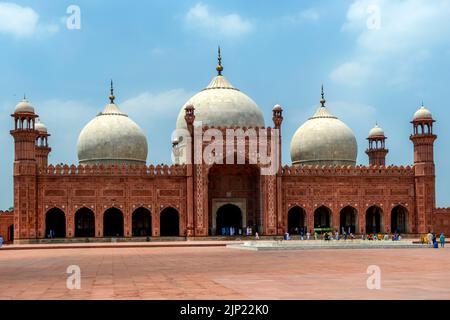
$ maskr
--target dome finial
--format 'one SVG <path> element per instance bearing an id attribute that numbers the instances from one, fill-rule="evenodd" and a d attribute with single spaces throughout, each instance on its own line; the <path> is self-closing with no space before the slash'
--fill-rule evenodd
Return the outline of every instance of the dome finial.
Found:
<path id="1" fill-rule="evenodd" d="M 111 78 L 110 87 L 110 97 L 109 95 L 110 103 L 113 104 L 114 104 L 115 97 L 114 94 L 113 81 Z"/>
<path id="2" fill-rule="evenodd" d="M 325 105 L 326 101 L 324 97 L 324 92 L 323 85 L 322 83 L 321 90 L 321 98 L 320 102 L 323 108 L 324 106 L 325 108 Z"/>
<path id="3" fill-rule="evenodd" d="M 223 68 L 221 61 L 222 63 L 221 50 L 219 45 L 218 47 L 218 66 L 216 68 L 217 71 L 219 76 L 223 75 L 222 74 Z"/>
<path id="4" fill-rule="evenodd" d="M 24 93 L 23 100 L 26 100 L 26 93 Z"/>

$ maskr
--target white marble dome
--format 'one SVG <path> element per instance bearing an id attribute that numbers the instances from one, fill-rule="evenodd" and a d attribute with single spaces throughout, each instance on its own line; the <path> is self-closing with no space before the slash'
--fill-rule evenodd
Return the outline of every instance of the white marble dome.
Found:
<path id="1" fill-rule="evenodd" d="M 82 129 L 77 142 L 78 158 L 80 164 L 97 165 L 104 164 L 102 165 L 116 164 L 135 165 L 146 164 L 147 155 L 148 149 L 147 140 L 144 133 L 140 127 L 124 113 L 112 102 L 105 107 L 104 110 L 93 119 Z"/>
<path id="2" fill-rule="evenodd" d="M 430 111 L 422 105 L 415 113 L 413 117 L 413 120 L 430 119 L 432 119 L 432 116 Z"/>
<path id="3" fill-rule="evenodd" d="M 176 124 L 176 129 L 186 129 L 186 123 L 184 118 L 185 114 L 185 107 L 188 105 L 193 105 L 195 109 L 195 121 L 202 121 L 202 126 L 227 127 L 264 127 L 265 125 L 263 116 L 261 111 L 257 105 L 252 99 L 236 88 L 232 86 L 223 75 L 215 76 L 207 87 L 192 97 L 184 104 L 179 113 Z"/>
<path id="4" fill-rule="evenodd" d="M 35 124 L 35 130 L 36 130 L 42 133 L 47 133 L 47 128 L 45 124 L 41 122 L 39 118 L 38 118 Z"/>
<path id="5" fill-rule="evenodd" d="M 374 137 L 380 137 L 384 136 L 384 130 L 376 124 L 369 132 L 369 138 Z"/>
<path id="6" fill-rule="evenodd" d="M 354 135 L 351 129 L 344 123 L 336 117 L 331 114 L 325 105 L 325 100 L 321 99 L 322 105 L 310 119 L 297 129 L 291 141 L 291 159 L 293 165 L 349 165 L 353 166 L 356 164 L 357 150 L 357 143 Z"/>
<path id="7" fill-rule="evenodd" d="M 33 113 L 35 112 L 34 108 L 29 102 L 26 98 L 24 98 L 16 105 L 15 109 L 15 113 Z"/>

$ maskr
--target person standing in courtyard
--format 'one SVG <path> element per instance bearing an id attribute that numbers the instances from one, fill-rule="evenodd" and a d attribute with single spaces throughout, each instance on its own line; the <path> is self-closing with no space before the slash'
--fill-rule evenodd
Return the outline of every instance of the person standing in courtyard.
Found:
<path id="1" fill-rule="evenodd" d="M 2 247 L 4 240 L 2 236 L 0 234 L 0 249 Z"/>
<path id="2" fill-rule="evenodd" d="M 428 247 L 432 247 L 433 245 L 433 236 L 430 230 L 427 235 L 428 245 Z"/>
<path id="3" fill-rule="evenodd" d="M 444 248 L 445 242 L 445 237 L 443 231 L 440 235 L 440 243 L 442 248 Z"/>

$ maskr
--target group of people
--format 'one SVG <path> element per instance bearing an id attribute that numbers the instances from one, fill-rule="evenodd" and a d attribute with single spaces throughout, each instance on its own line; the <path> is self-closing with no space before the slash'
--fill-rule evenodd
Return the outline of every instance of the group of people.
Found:
<path id="1" fill-rule="evenodd" d="M 399 241 L 403 238 L 402 237 L 399 233 L 395 232 L 390 237 L 386 232 L 384 235 L 380 233 L 373 233 L 365 235 L 366 234 L 361 235 L 361 240 L 366 240 L 379 241 L 383 240 L 386 241 L 390 239 L 393 241 Z"/>
<path id="2" fill-rule="evenodd" d="M 338 233 L 340 232 L 335 232 L 334 234 L 331 232 L 325 232 L 322 236 L 324 240 L 342 240 L 340 239 L 346 240 L 350 239 L 351 240 L 355 239 L 355 237 L 353 233 L 348 233 L 344 232 L 341 234 Z M 319 238 L 318 237 L 318 235 L 316 236 L 315 234 L 315 239 Z"/>
<path id="3" fill-rule="evenodd" d="M 426 238 L 426 242 L 427 242 L 429 247 L 439 248 L 438 247 L 437 238 L 436 233 L 429 231 Z M 444 248 L 445 244 L 445 237 L 444 233 L 441 233 L 439 239 L 441 247 Z M 424 243 L 424 239 L 422 238 L 421 237 L 422 243 Z"/>

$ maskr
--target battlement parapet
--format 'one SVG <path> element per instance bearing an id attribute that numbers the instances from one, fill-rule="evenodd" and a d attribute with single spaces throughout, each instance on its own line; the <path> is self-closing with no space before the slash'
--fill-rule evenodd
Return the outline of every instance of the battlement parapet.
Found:
<path id="1" fill-rule="evenodd" d="M 282 176 L 295 176 L 338 175 L 346 176 L 350 175 L 379 176 L 381 175 L 386 176 L 390 176 L 394 175 L 399 176 L 414 176 L 414 170 L 412 166 L 335 166 L 306 165 L 302 166 L 284 166 L 282 169 Z"/>
<path id="2" fill-rule="evenodd" d="M 39 169 L 39 175 L 55 175 L 59 176 L 64 175 L 70 176 L 75 175 L 137 175 L 160 176 L 186 176 L 186 165 L 152 165 L 148 166 L 144 165 L 137 166 L 115 165 L 77 165 L 65 165 L 52 165 Z"/>
<path id="3" fill-rule="evenodd" d="M 448 208 L 435 208 L 434 211 L 435 214 L 446 214 L 450 215 L 450 207 L 446 207 Z"/>

